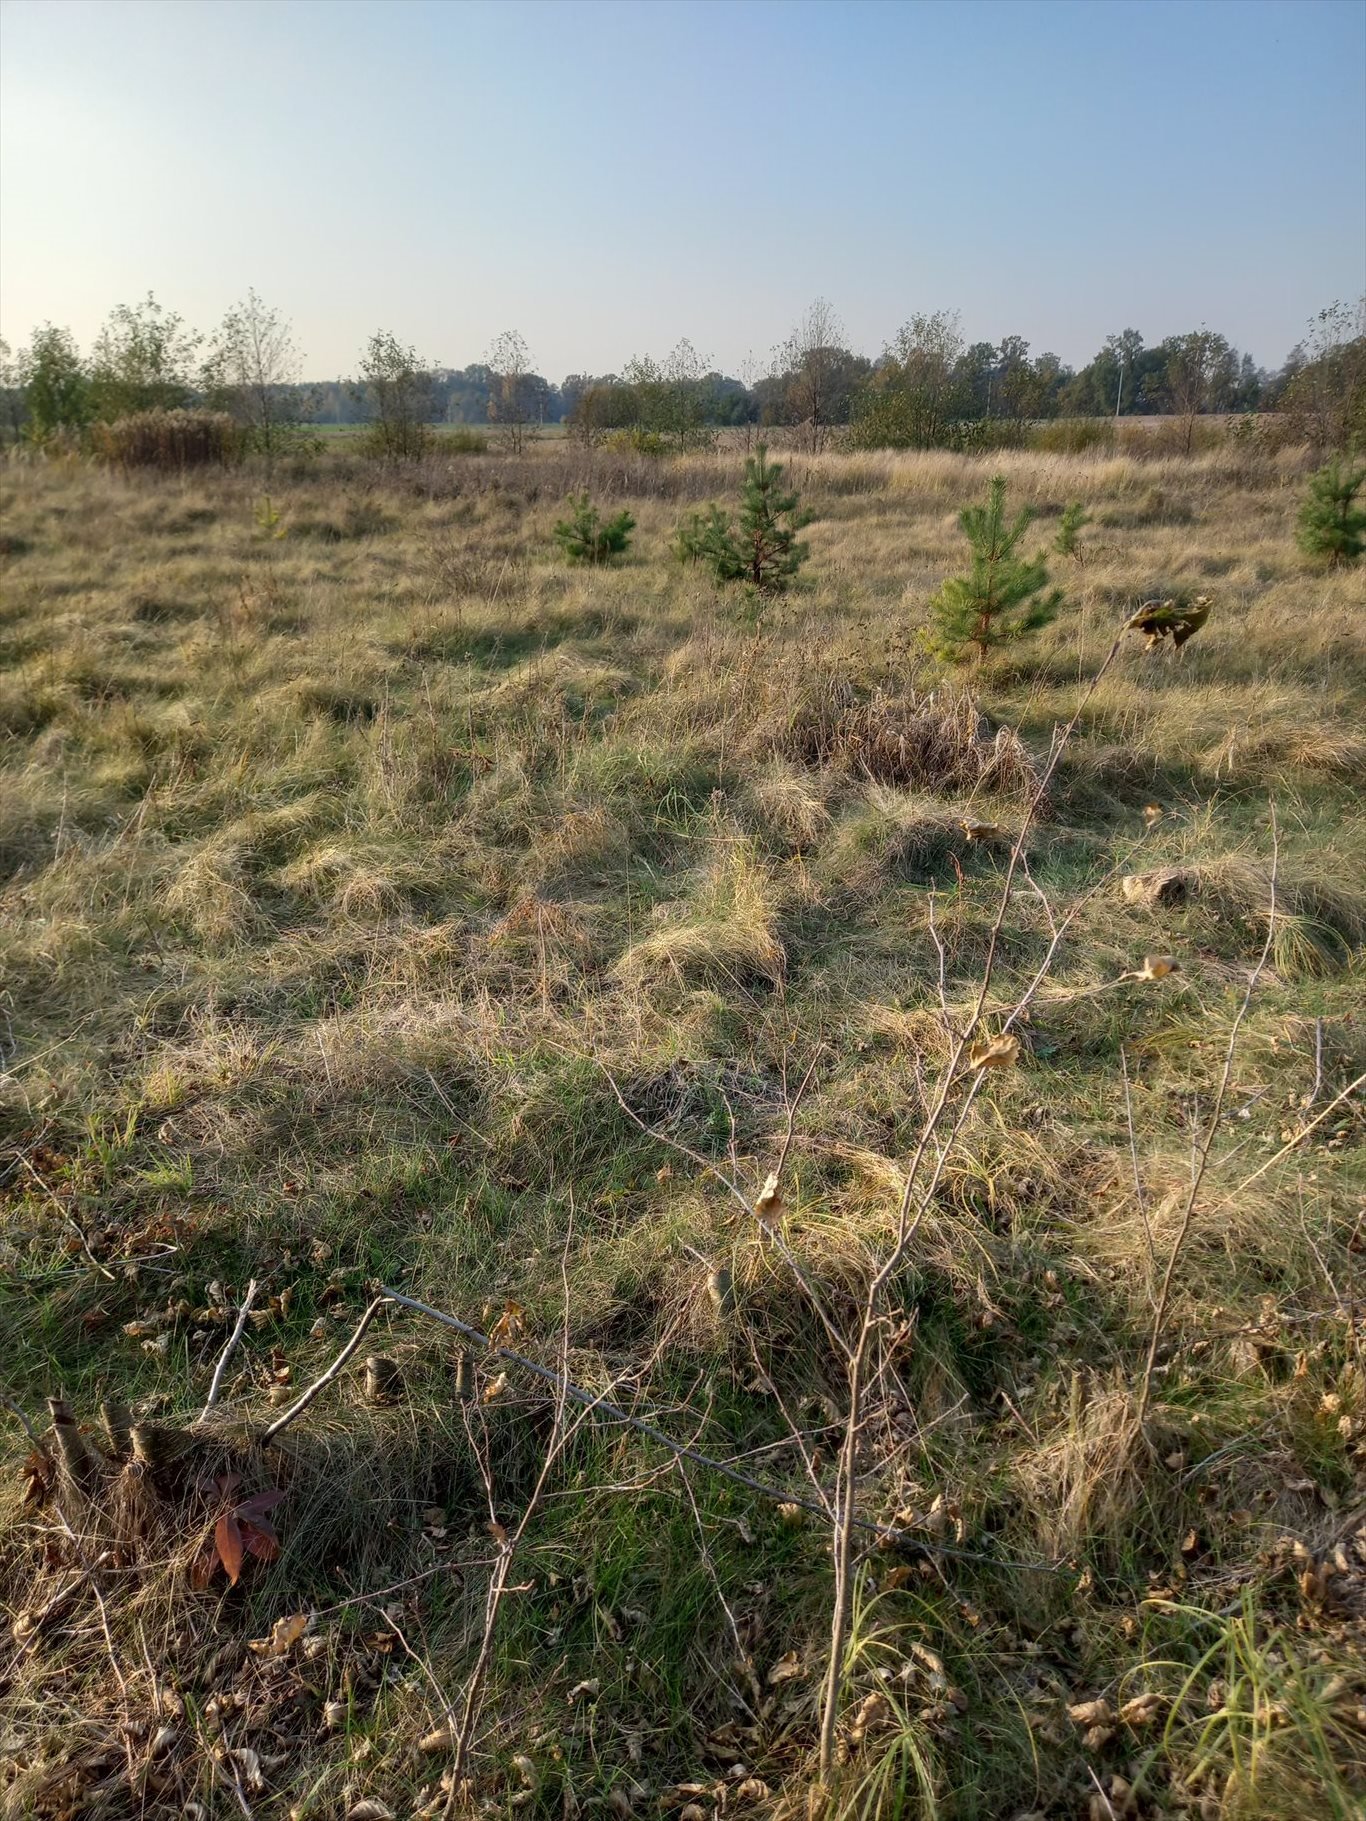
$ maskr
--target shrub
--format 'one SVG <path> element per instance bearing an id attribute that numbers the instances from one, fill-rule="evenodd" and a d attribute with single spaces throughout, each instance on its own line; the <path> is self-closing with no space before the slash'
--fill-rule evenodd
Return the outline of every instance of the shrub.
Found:
<path id="1" fill-rule="evenodd" d="M 782 465 L 768 462 L 766 445 L 760 444 L 756 455 L 746 459 L 743 496 L 737 528 L 715 504 L 705 514 L 693 513 L 676 534 L 675 549 L 685 560 L 701 560 L 711 567 L 719 582 L 747 581 L 762 594 L 782 593 L 809 554 L 809 547 L 795 535 L 811 518 L 799 510 L 797 493 L 782 491 Z"/>
<path id="2" fill-rule="evenodd" d="M 488 437 L 481 431 L 467 427 L 460 427 L 441 433 L 440 448 L 443 453 L 482 454 L 487 453 L 489 446 Z"/>
<path id="3" fill-rule="evenodd" d="M 1336 458 L 1312 475 L 1308 493 L 1299 515 L 1297 541 L 1302 551 L 1312 559 L 1334 566 L 1356 563 L 1366 545 L 1366 511 L 1355 503 L 1366 476 L 1366 467 L 1355 467 Z"/>
<path id="4" fill-rule="evenodd" d="M 569 499 L 570 517 L 555 524 L 553 533 L 570 562 L 605 563 L 626 551 L 636 521 L 625 509 L 612 519 L 603 522 L 597 509 L 590 504 L 589 495 L 585 492 Z"/>
<path id="5" fill-rule="evenodd" d="M 1072 501 L 1064 509 L 1054 543 L 1055 553 L 1067 557 L 1079 556 L 1078 534 L 1090 521 L 1090 516 L 1080 501 Z"/>
<path id="6" fill-rule="evenodd" d="M 932 620 L 924 641 L 935 656 L 956 662 L 974 648 L 980 662 L 994 648 L 1018 640 L 1052 621 L 1062 603 L 1062 594 L 1056 589 L 1045 595 L 1048 576 L 1043 556 L 1023 560 L 1014 553 L 1035 514 L 1026 506 L 1008 526 L 1005 517 L 1005 479 L 998 475 L 991 481 L 987 505 L 965 508 L 958 522 L 972 549 L 972 568 L 967 576 L 947 578 L 928 604 Z"/>
<path id="7" fill-rule="evenodd" d="M 602 446 L 608 452 L 616 454 L 637 454 L 655 457 L 661 457 L 667 452 L 663 438 L 659 433 L 637 427 L 616 429 L 606 436 Z"/>
<path id="8" fill-rule="evenodd" d="M 163 410 L 155 409 L 127 415 L 110 422 L 94 426 L 94 448 L 99 459 L 124 468 L 150 468 L 169 472 L 210 465 L 225 466 L 241 457 L 241 438 L 234 420 L 226 413 L 188 409 Z"/>

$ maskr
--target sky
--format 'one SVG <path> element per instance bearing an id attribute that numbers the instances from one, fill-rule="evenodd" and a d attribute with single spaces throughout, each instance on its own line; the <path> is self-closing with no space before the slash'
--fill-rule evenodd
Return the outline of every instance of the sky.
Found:
<path id="1" fill-rule="evenodd" d="M 1136 326 L 1148 341 L 1209 325 L 1265 365 L 1278 366 L 1318 309 L 1366 291 L 1366 0 L 436 0 L 5 0 L 0 7 L 0 334 L 16 348 L 45 320 L 69 326 L 86 349 L 112 306 L 148 294 L 205 330 L 251 287 L 291 319 L 307 378 L 347 376 L 373 330 L 389 329 L 434 364 L 478 361 L 503 329 L 517 328 L 541 373 L 606 372 L 688 337 L 707 362 L 735 374 L 751 353 L 760 370 L 816 295 L 831 301 L 855 349 L 875 355 L 913 312 L 956 308 L 970 341 L 1015 334 L 1080 366 L 1112 331 Z"/>

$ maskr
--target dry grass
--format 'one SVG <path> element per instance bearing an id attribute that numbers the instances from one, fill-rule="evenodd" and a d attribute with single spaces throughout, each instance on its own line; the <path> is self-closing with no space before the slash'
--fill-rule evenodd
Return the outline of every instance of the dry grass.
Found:
<path id="1" fill-rule="evenodd" d="M 373 1339 L 402 1375 L 395 1403 L 368 1405 L 357 1373 L 323 1395 L 281 1461 L 266 1463 L 248 1433 L 328 1360 L 379 1278 L 475 1322 L 517 1302 L 529 1355 L 568 1358 L 574 1377 L 777 1486 L 805 1486 L 787 1417 L 828 1464 L 841 1375 L 783 1253 L 677 1145 L 757 1187 L 776 1158 L 795 1081 L 820 1053 L 794 1132 L 779 1240 L 842 1320 L 890 1241 L 910 1140 L 981 974 L 1006 855 L 962 822 L 1018 826 L 1054 737 L 1132 607 L 1185 586 L 1215 595 L 1209 626 L 1179 654 L 1127 646 L 1086 707 L 1013 886 L 988 1016 L 1010 1005 L 1075 907 L 1013 1066 L 990 1078 L 954 1140 L 895 1302 L 906 1329 L 869 1415 L 861 1481 L 868 1507 L 958 1554 L 871 1554 L 861 1563 L 840 1801 L 850 1815 L 1086 1814 L 1209 1817 L 1352 1815 L 1363 1798 L 1366 1453 L 1359 1099 L 1295 1138 L 1361 1071 L 1363 621 L 1359 580 L 1302 569 L 1291 540 L 1305 460 L 1297 450 L 791 456 L 815 518 L 802 584 L 776 605 L 721 594 L 665 554 L 682 505 L 733 491 L 744 460 L 735 448 L 667 461 L 550 448 L 441 458 L 383 484 L 345 452 L 284 481 L 265 520 L 250 472 L 143 480 L 60 461 L 6 467 L 0 650 L 0 1379 L 31 1417 L 62 1386 L 87 1419 L 111 1395 L 154 1422 L 196 1411 L 248 1276 L 264 1286 L 204 1450 L 283 1486 L 280 1559 L 198 1592 L 184 1574 L 210 1519 L 191 1479 L 102 1470 L 90 1524 L 105 1563 L 11 1476 L 0 1496 L 0 1591 L 19 1628 L 1 1654 L 0 1801 L 12 1813 L 343 1815 L 360 1799 L 437 1814 L 447 1757 L 414 1744 L 446 1723 L 477 1650 L 491 1550 L 478 1452 L 491 1464 L 497 1522 L 515 1522 L 532 1485 L 549 1409 L 528 1380 L 463 1420 L 445 1337 L 391 1311 Z M 546 1487 L 500 1623 L 467 1796 L 480 1813 L 804 1813 L 829 1577 L 825 1537 L 613 1423 L 588 1426 Z M 962 557 L 955 515 L 998 468 L 1051 526 L 1070 498 L 1093 511 L 1057 623 L 979 675 L 937 673 L 917 653 L 924 599 Z M 1179 1266 L 1146 1439 L 1129 1424 L 1155 1297 L 1231 1024 L 1271 917 L 1269 799 L 1281 834 L 1272 955 L 1238 1044 L 1226 1126 Z M 567 492 L 584 486 L 638 518 L 629 560 L 587 575 L 558 564 L 549 531 Z M 1171 868 L 1191 887 L 1166 910 L 1124 899 L 1120 874 Z M 279 1657 L 248 1648 L 294 1612 L 315 1617 Z M 1159 983 L 1121 977 L 1170 952 L 1182 968 Z M 1067 1710 L 1102 1698 L 1114 1719 L 1082 1726 Z"/>

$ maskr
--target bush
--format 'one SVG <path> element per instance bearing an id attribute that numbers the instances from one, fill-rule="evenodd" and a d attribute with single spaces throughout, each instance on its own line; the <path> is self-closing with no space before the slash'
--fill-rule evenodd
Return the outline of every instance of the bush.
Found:
<path id="1" fill-rule="evenodd" d="M 569 498 L 571 517 L 555 524 L 553 531 L 569 562 L 605 563 L 626 551 L 636 522 L 631 514 L 624 510 L 611 520 L 603 521 L 597 509 L 591 505 L 588 493 Z"/>
<path id="2" fill-rule="evenodd" d="M 1297 541 L 1302 551 L 1312 559 L 1333 566 L 1356 563 L 1366 545 L 1366 511 L 1356 504 L 1357 495 L 1366 479 L 1366 467 L 1354 467 L 1335 458 L 1311 476 L 1308 493 L 1299 515 Z"/>
<path id="3" fill-rule="evenodd" d="M 987 505 L 965 508 L 958 523 L 972 548 L 972 568 L 967 576 L 946 579 L 929 603 L 931 622 L 924 641 L 935 656 L 957 662 L 974 649 L 980 662 L 992 649 L 1019 639 L 1051 622 L 1063 601 L 1059 590 L 1043 593 L 1049 576 L 1042 556 L 1022 560 L 1014 552 L 1035 514 L 1026 506 L 1008 526 L 1004 517 L 1005 479 L 998 475 L 991 481 Z"/>
<path id="4" fill-rule="evenodd" d="M 606 436 L 602 445 L 606 451 L 616 454 L 637 454 L 660 458 L 667 452 L 663 438 L 659 433 L 636 427 L 616 429 Z"/>
<path id="5" fill-rule="evenodd" d="M 369 459 L 392 463 L 417 461 L 431 452 L 435 434 L 425 422 L 413 420 L 402 421 L 379 419 L 367 426 L 358 440 L 360 452 Z"/>
<path id="6" fill-rule="evenodd" d="M 488 452 L 489 444 L 488 437 L 481 431 L 467 427 L 459 427 L 453 430 L 442 432 L 440 436 L 440 448 L 443 453 L 483 454 Z"/>
<path id="7" fill-rule="evenodd" d="M 227 413 L 187 409 L 153 410 L 134 413 L 94 427 L 94 450 L 99 459 L 124 468 L 149 468 L 176 473 L 192 467 L 225 466 L 240 458 L 243 443 L 237 426 Z"/>

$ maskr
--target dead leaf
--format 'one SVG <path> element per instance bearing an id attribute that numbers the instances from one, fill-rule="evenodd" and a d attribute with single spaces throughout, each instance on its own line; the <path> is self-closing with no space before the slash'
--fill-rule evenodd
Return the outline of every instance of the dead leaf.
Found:
<path id="1" fill-rule="evenodd" d="M 1165 812 L 1161 805 L 1154 803 L 1145 804 L 1142 812 L 1146 825 L 1151 828 L 1155 826 L 1163 819 Z"/>
<path id="2" fill-rule="evenodd" d="M 1102 1697 L 1094 1700 L 1069 1705 L 1067 1709 L 1069 1718 L 1078 1726 L 1083 1728 L 1107 1725 L 1114 1719 L 1114 1711 L 1106 1698 Z"/>
<path id="3" fill-rule="evenodd" d="M 507 1372 L 502 1372 L 493 1380 L 485 1386 L 482 1397 L 483 1403 L 490 1403 L 498 1398 L 506 1388 L 508 1381 L 508 1376 Z"/>
<path id="4" fill-rule="evenodd" d="M 1152 649 L 1170 634 L 1174 648 L 1179 648 L 1199 631 L 1207 621 L 1212 597 L 1200 595 L 1191 600 L 1181 596 L 1144 602 L 1128 623 L 1127 629 L 1136 630 L 1146 634 L 1148 648 Z"/>
<path id="5" fill-rule="evenodd" d="M 969 843 L 1009 840 L 1009 832 L 1000 825 L 970 818 L 960 821 L 960 825 Z"/>
<path id="6" fill-rule="evenodd" d="M 1158 1694 L 1148 1693 L 1133 1698 L 1123 1704 L 1118 1711 L 1119 1720 L 1132 1727 L 1140 1727 L 1148 1725 L 1166 1709 L 1166 1698 Z"/>
<path id="7" fill-rule="evenodd" d="M 785 1211 L 785 1205 L 779 1189 L 777 1172 L 770 1172 L 754 1205 L 754 1212 L 761 1225 L 770 1226 L 778 1222 Z"/>
<path id="8" fill-rule="evenodd" d="M 521 1305 L 509 1298 L 505 1303 L 502 1313 L 489 1331 L 489 1338 L 492 1345 L 499 1346 L 505 1345 L 525 1332 L 526 1325 L 525 1312 Z"/>
<path id="9" fill-rule="evenodd" d="M 394 1811 L 381 1801 L 367 1797 L 354 1803 L 347 1809 L 347 1821 L 395 1821 Z"/>
<path id="10" fill-rule="evenodd" d="M 234 1514 L 230 1512 L 222 1515 L 217 1521 L 214 1534 L 214 1542 L 218 1557 L 228 1575 L 230 1583 L 235 1586 L 240 1578 L 244 1549 L 242 1532 Z"/>
<path id="11" fill-rule="evenodd" d="M 287 1653 L 303 1636 L 308 1627 L 310 1617 L 306 1612 L 279 1618 L 273 1625 L 269 1638 L 250 1640 L 248 1648 L 257 1654 L 273 1656 L 281 1656 Z"/>
<path id="12" fill-rule="evenodd" d="M 805 1523 L 807 1514 L 805 1510 L 801 1505 L 791 1501 L 783 1501 L 778 1506 L 778 1515 L 785 1526 L 789 1528 L 799 1528 Z"/>
<path id="13" fill-rule="evenodd" d="M 1125 977 L 1143 981 L 1155 981 L 1163 979 L 1181 971 L 1181 963 L 1177 957 L 1169 955 L 1151 955 L 1144 958 L 1141 968 L 1133 971 Z"/>
<path id="14" fill-rule="evenodd" d="M 758 1776 L 751 1776 L 744 1779 L 735 1789 L 734 1796 L 737 1801 L 762 1802 L 768 1800 L 771 1793 L 768 1785 Z"/>
<path id="15" fill-rule="evenodd" d="M 431 1754 L 448 1751 L 455 1744 L 455 1736 L 449 1727 L 441 1727 L 427 1733 L 418 1740 L 418 1750 L 424 1753 Z"/>
<path id="16" fill-rule="evenodd" d="M 582 1680 L 569 1691 L 567 1698 L 569 1704 L 573 1704 L 582 1698 L 595 1699 L 600 1693 L 601 1684 L 599 1679 L 595 1678 Z"/>
<path id="17" fill-rule="evenodd" d="M 804 1672 L 797 1651 L 789 1651 L 769 1669 L 766 1680 L 771 1687 L 792 1679 L 801 1677 Z"/>
<path id="18" fill-rule="evenodd" d="M 975 1069 L 1006 1067 L 1015 1063 L 1020 1053 L 1020 1040 L 1011 1032 L 975 1042 L 969 1050 L 969 1065 Z"/>
<path id="19" fill-rule="evenodd" d="M 324 1704 L 322 1716 L 324 1729 L 330 1731 L 339 1729 L 346 1724 L 348 1713 L 348 1703 L 340 1700 L 329 1700 Z"/>

